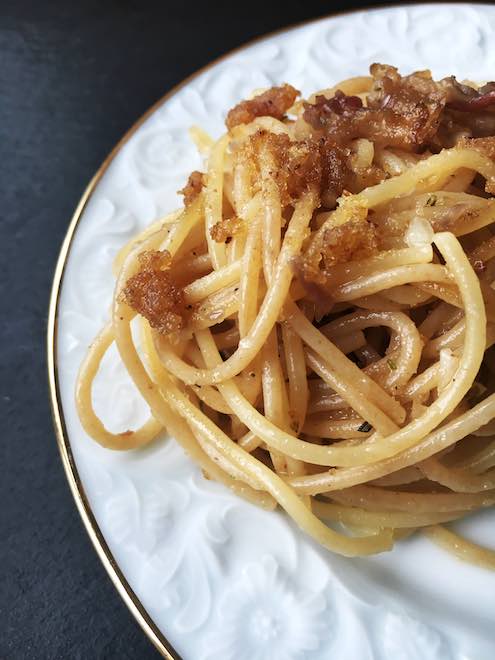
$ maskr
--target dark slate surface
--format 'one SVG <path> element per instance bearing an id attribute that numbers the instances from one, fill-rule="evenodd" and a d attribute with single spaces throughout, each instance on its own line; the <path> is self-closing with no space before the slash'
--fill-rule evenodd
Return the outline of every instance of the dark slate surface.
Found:
<path id="1" fill-rule="evenodd" d="M 96 555 L 85 532 L 68 489 L 54 437 L 48 401 L 45 358 L 45 331 L 49 293 L 56 257 L 74 207 L 91 176 L 119 137 L 153 102 L 183 78 L 212 59 L 254 37 L 289 24 L 340 9 L 347 9 L 360 3 L 296 1 L 274 2 L 151 2 L 104 0 L 87 2 L 4 0 L 0 2 L 0 237 L 1 354 L 0 533 L 0 659 L 145 659 L 159 657 L 119 598 Z"/>

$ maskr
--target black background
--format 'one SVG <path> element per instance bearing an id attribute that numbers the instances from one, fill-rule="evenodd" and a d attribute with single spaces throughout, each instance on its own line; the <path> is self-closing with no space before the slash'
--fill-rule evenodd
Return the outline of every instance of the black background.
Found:
<path id="1" fill-rule="evenodd" d="M 254 37 L 295 22 L 358 6 L 360 2 L 313 2 L 309 0 L 207 2 L 151 2 L 104 0 L 88 2 L 0 0 L 0 292 L 1 296 L 0 393 L 2 427 L 0 450 L 0 659 L 146 659 L 159 657 L 119 598 L 96 555 L 80 521 L 64 475 L 51 422 L 46 375 L 45 340 L 48 299 L 56 258 L 73 210 L 89 179 L 117 140 L 149 106 L 183 78 L 220 55 Z"/>

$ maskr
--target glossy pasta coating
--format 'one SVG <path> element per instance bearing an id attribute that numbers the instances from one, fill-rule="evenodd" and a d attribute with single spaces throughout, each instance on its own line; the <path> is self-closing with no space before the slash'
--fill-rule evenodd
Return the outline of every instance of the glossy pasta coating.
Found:
<path id="1" fill-rule="evenodd" d="M 436 82 L 426 70 L 402 76 L 393 66 L 374 64 L 368 76 L 347 80 L 296 103 L 297 91 L 289 85 L 273 88 L 237 105 L 227 116 L 228 132 L 215 141 L 197 130 L 202 154 L 207 150 L 206 173 L 193 172 L 183 190 L 185 209 L 154 224 L 123 248 L 116 261 L 117 282 L 111 320 L 92 346 L 81 368 L 76 394 L 79 415 L 86 431 L 106 448 L 121 449 L 144 446 L 165 427 L 205 472 L 250 501 L 266 508 L 282 507 L 306 533 L 330 550 L 350 557 L 385 551 L 405 535 L 421 529 L 462 557 L 493 567 L 495 554 L 459 538 L 441 526 L 495 504 L 495 146 L 495 85 L 466 85 L 451 77 Z M 150 409 L 150 418 L 141 428 L 119 434 L 108 431 L 92 409 L 91 388 L 102 358 L 114 340 L 125 367 Z M 142 345 L 138 346 L 130 324 L 138 316 Z"/>

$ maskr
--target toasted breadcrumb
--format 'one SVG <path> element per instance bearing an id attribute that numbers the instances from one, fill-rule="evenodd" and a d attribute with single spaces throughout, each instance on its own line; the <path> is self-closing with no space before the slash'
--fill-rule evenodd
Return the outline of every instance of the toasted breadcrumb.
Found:
<path id="1" fill-rule="evenodd" d="M 171 263 L 171 255 L 166 251 L 145 251 L 139 255 L 140 270 L 128 280 L 121 294 L 123 301 L 148 320 L 151 327 L 163 334 L 168 334 L 179 330 L 184 326 L 183 312 L 184 298 L 182 290 L 174 284 L 169 271 Z"/>
<path id="2" fill-rule="evenodd" d="M 188 180 L 184 188 L 179 191 L 178 192 L 184 196 L 184 204 L 187 208 L 197 197 L 200 193 L 204 185 L 204 174 L 198 171 L 193 171 L 189 176 Z"/>
<path id="3" fill-rule="evenodd" d="M 210 236 L 215 242 L 222 243 L 228 242 L 242 227 L 242 220 L 236 217 L 228 217 L 217 222 L 210 230 Z"/>

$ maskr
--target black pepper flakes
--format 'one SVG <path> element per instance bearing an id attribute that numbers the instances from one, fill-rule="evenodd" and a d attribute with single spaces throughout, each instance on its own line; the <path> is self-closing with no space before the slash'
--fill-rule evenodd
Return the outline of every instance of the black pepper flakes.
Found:
<path id="1" fill-rule="evenodd" d="M 366 421 L 362 423 L 357 430 L 360 432 L 362 432 L 366 433 L 372 430 L 373 427 L 372 426 L 369 422 Z"/>

